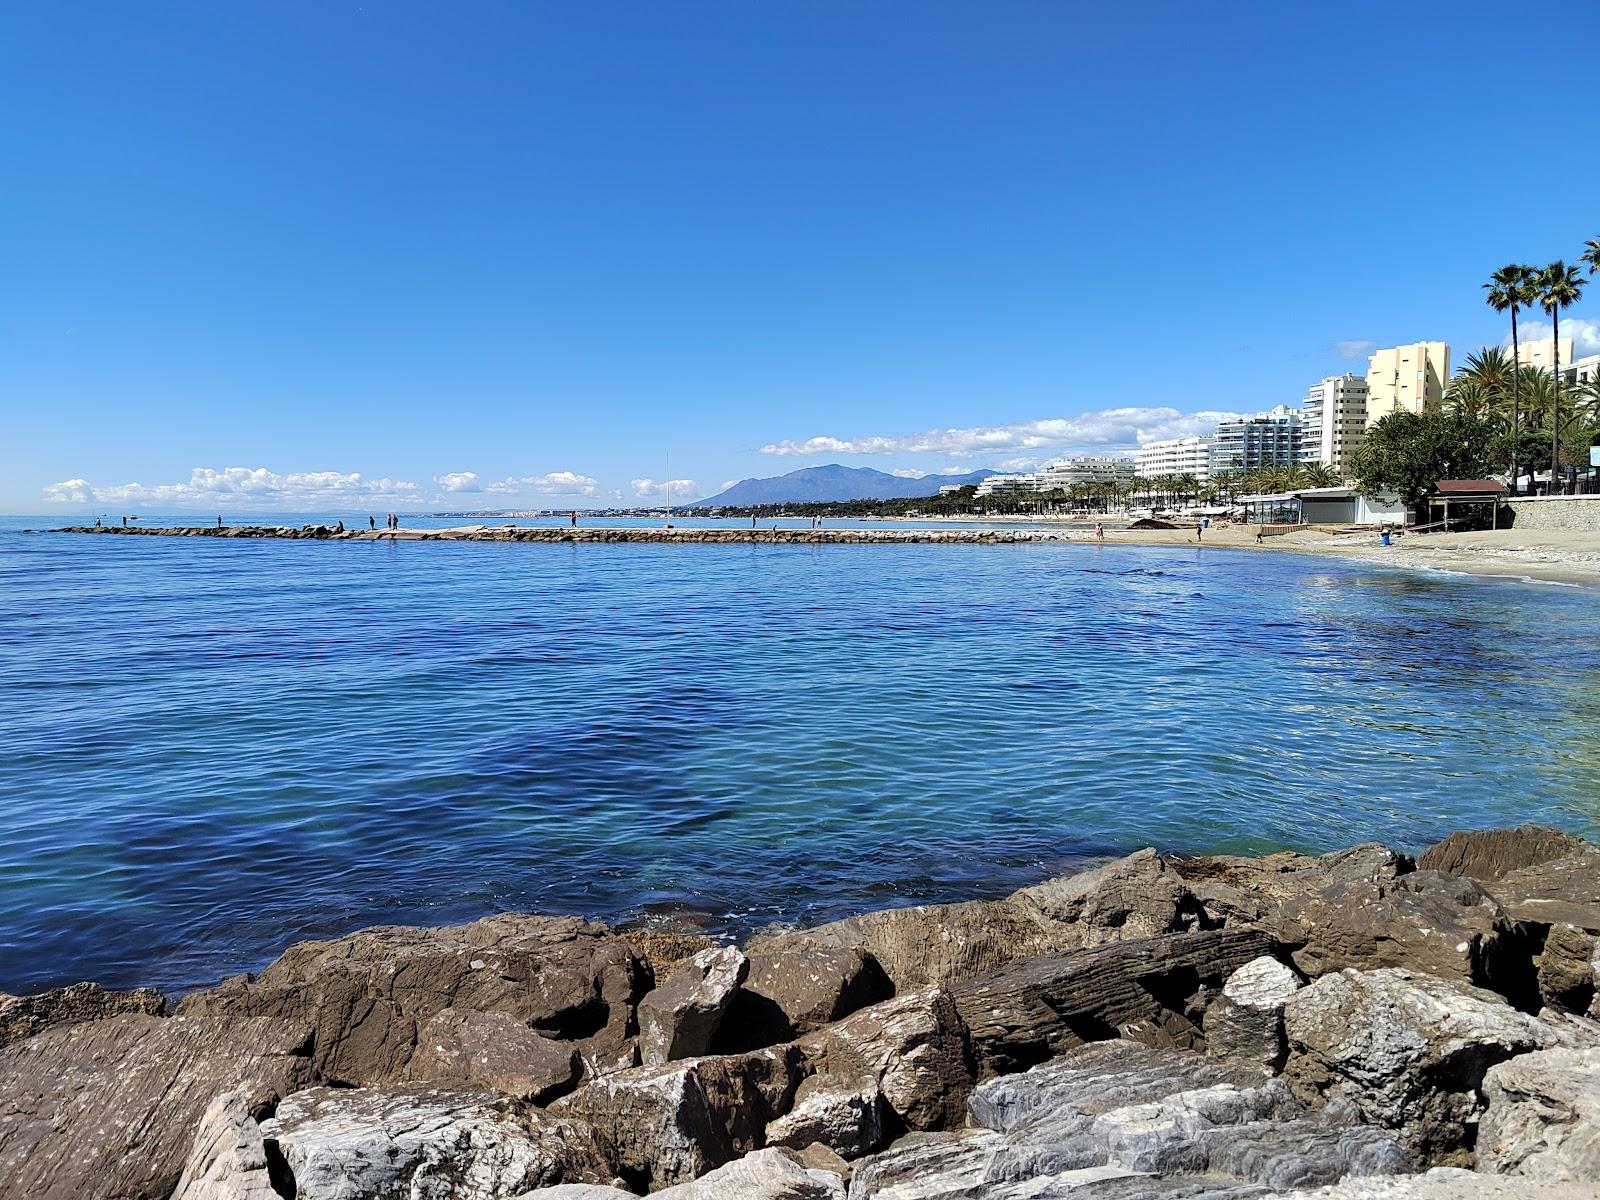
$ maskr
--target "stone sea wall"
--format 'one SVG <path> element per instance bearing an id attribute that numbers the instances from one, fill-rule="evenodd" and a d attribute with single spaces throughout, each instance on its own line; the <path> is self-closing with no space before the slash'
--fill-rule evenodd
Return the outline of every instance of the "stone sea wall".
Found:
<path id="1" fill-rule="evenodd" d="M 56 533 L 147 536 L 350 541 L 446 541 L 554 543 L 799 544 L 920 543 L 1003 544 L 1082 540 L 1085 532 L 1047 529 L 825 529 L 720 528 L 474 527 L 452 529 L 344 530 L 323 524 L 298 527 L 261 526 L 103 527 L 70 527 L 49 531 Z"/>
<path id="2" fill-rule="evenodd" d="M 1237 1200 L 1256 1197 L 1593 1199 L 1600 1188 L 1600 848 L 1558 831 L 1526 827 L 1455 835 L 1415 859 L 1372 844 L 1322 856 L 1176 858 L 1148 850 L 994 900 L 877 911 L 811 929 L 771 929 L 738 947 L 675 931 L 611 929 L 573 917 L 502 915 L 451 928 L 381 927 L 292 947 L 260 974 L 237 976 L 169 1007 L 155 992 L 110 993 L 91 984 L 0 1002 L 0 1196 L 156 1200 L 622 1200 L 647 1193 L 674 1200 Z"/>
<path id="3" fill-rule="evenodd" d="M 1514 528 L 1518 531 L 1557 531 L 1600 532 L 1600 495 L 1582 495 L 1513 499 L 1505 502 L 1515 515 Z"/>

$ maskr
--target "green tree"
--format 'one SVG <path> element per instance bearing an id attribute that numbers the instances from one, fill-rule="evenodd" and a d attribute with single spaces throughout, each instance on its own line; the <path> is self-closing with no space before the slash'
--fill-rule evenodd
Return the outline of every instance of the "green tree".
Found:
<path id="1" fill-rule="evenodd" d="M 1551 493 L 1556 489 L 1555 476 L 1560 467 L 1561 391 L 1559 342 L 1560 312 L 1578 301 L 1586 282 L 1579 274 L 1578 269 L 1558 260 L 1540 272 L 1536 282 L 1538 304 L 1551 318 L 1554 358 L 1554 391 L 1551 426 L 1551 458 L 1552 468 Z"/>
<path id="2" fill-rule="evenodd" d="M 1517 445 L 1516 436 L 1520 429 L 1520 407 L 1519 386 L 1521 373 L 1517 321 L 1518 308 L 1533 306 L 1536 298 L 1534 283 L 1537 274 L 1529 265 L 1509 264 L 1495 271 L 1484 287 L 1487 292 L 1486 302 L 1497 311 L 1509 311 L 1511 319 L 1512 349 L 1512 371 L 1510 379 L 1511 390 L 1513 447 Z M 1509 466 L 1514 489 L 1519 472 L 1518 463 L 1514 460 Z"/>
<path id="3" fill-rule="evenodd" d="M 1341 481 L 1336 473 L 1327 466 L 1319 462 L 1318 463 L 1302 464 L 1299 468 L 1305 481 L 1303 486 L 1314 487 L 1333 487 L 1338 485 Z"/>
<path id="4" fill-rule="evenodd" d="M 1416 507 L 1441 478 L 1483 478 L 1492 468 L 1491 447 L 1494 427 L 1482 418 L 1454 412 L 1399 412 L 1381 418 L 1367 433 L 1353 456 L 1352 469 L 1360 491 L 1371 500 L 1384 493 L 1396 493 L 1406 505 Z"/>
<path id="5" fill-rule="evenodd" d="M 1588 266 L 1590 276 L 1600 275 L 1600 238 L 1592 238 L 1585 243 L 1585 247 L 1580 256 L 1580 261 Z"/>

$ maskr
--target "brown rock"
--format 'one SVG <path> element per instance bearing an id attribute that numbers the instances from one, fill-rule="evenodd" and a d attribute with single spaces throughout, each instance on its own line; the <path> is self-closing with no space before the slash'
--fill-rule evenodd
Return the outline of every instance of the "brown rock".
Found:
<path id="1" fill-rule="evenodd" d="M 360 1085 L 402 1081 L 406 1076 L 421 1025 L 446 1008 L 504 1013 L 546 1037 L 575 1040 L 587 1055 L 622 1054 L 632 1033 L 632 1011 L 646 976 L 634 951 L 603 927 L 577 919 L 504 914 L 461 926 L 433 928 L 391 926 L 367 929 L 336 940 L 296 944 L 257 977 L 242 976 L 184 999 L 179 1013 L 228 1017 L 271 1016 L 311 1025 L 316 1031 L 316 1066 L 329 1082 Z"/>
<path id="2" fill-rule="evenodd" d="M 125 1013 L 138 1013 L 160 1017 L 165 1011 L 165 999 L 156 991 L 146 988 L 129 991 L 109 991 L 92 982 L 86 982 L 19 998 L 0 994 L 0 1047 L 33 1035 L 48 1026 L 95 1020 Z"/>
<path id="3" fill-rule="evenodd" d="M 218 1096 L 235 1091 L 251 1115 L 265 1110 L 277 1098 L 307 1085 L 312 1078 L 308 1031 L 287 1021 L 253 1018 L 158 1017 L 130 1013 L 95 1021 L 52 1026 L 0 1052 L 0 1195 L 49 1200 L 120 1200 L 169 1197 L 180 1180 L 206 1110 Z"/>
<path id="4" fill-rule="evenodd" d="M 765 1136 L 768 1145 L 799 1150 L 812 1145 L 821 1145 L 837 1156 L 853 1159 L 874 1151 L 885 1141 L 888 1130 L 887 1102 L 876 1080 L 871 1078 L 850 1079 L 829 1075 L 808 1077 L 800 1086 L 789 1111 L 768 1125 Z"/>
<path id="5" fill-rule="evenodd" d="M 1488 887 L 1514 919 L 1532 925 L 1548 927 L 1558 923 L 1569 924 L 1590 933 L 1600 933 L 1600 849 L 1586 844 L 1581 849 L 1557 859 L 1509 871 Z"/>
<path id="6" fill-rule="evenodd" d="M 716 948 L 717 944 L 704 935 L 657 929 L 636 928 L 617 931 L 617 936 L 631 947 L 650 967 L 652 979 L 657 982 L 665 981 L 678 966 L 703 950 Z"/>
<path id="7" fill-rule="evenodd" d="M 762 936 L 752 940 L 747 948 L 752 955 L 815 946 L 862 950 L 876 959 L 898 991 L 976 977 L 1013 961 L 1047 952 L 1074 950 L 1126 939 L 1198 928 L 1204 919 L 1198 901 L 1167 859 L 1148 849 L 1093 869 L 1023 889 L 1002 900 L 921 906 L 870 913 L 810 929 Z"/>
<path id="8" fill-rule="evenodd" d="M 873 958 L 859 950 L 801 945 L 794 948 L 750 955 L 750 971 L 725 1020 L 719 1048 L 731 1052 L 771 1045 L 843 1018 L 864 1007 L 891 998 L 895 988 Z"/>
<path id="9" fill-rule="evenodd" d="M 748 974 L 748 962 L 743 953 L 732 946 L 702 950 L 680 966 L 667 981 L 643 997 L 638 1006 L 639 1052 L 642 1063 L 652 1065 L 708 1054 L 735 993 Z"/>
<path id="10" fill-rule="evenodd" d="M 1547 935 L 1539 961 L 1538 984 L 1541 999 L 1545 1005 L 1580 1014 L 1587 1013 L 1596 995 L 1596 982 L 1593 963 L 1600 948 L 1600 939 L 1595 934 L 1565 923 L 1552 926 Z"/>
<path id="11" fill-rule="evenodd" d="M 577 1117 L 591 1125 L 615 1170 L 631 1187 L 646 1190 L 687 1182 L 761 1146 L 767 1123 L 788 1109 L 799 1081 L 800 1054 L 792 1047 L 781 1047 L 745 1055 L 714 1056 L 639 1067 L 593 1078 L 551 1106 L 549 1112 Z"/>
<path id="12" fill-rule="evenodd" d="M 416 1048 L 407 1069 L 412 1080 L 475 1084 L 540 1105 L 571 1089 L 579 1075 L 579 1056 L 573 1044 L 547 1039 L 509 1015 L 498 1012 L 483 1013 L 450 1008 L 433 1015 L 422 1027 Z"/>
<path id="13" fill-rule="evenodd" d="M 805 1169 L 828 1172 L 839 1176 L 844 1183 L 849 1183 L 854 1165 L 823 1144 L 813 1144 L 802 1148 L 776 1147 L 789 1159 Z"/>
<path id="14" fill-rule="evenodd" d="M 1473 878 L 1482 883 L 1497 881 L 1514 871 L 1543 864 L 1582 850 L 1590 844 L 1556 829 L 1529 824 L 1518 827 L 1455 833 L 1424 851 L 1418 860 L 1418 868 Z"/>
<path id="15" fill-rule="evenodd" d="M 810 1033 L 798 1041 L 808 1074 L 828 1077 L 836 1081 L 875 1081 L 896 1120 L 910 1130 L 957 1128 L 964 1120 L 966 1099 L 974 1083 L 974 1073 L 966 1026 L 950 993 L 941 988 L 925 988 L 861 1010 L 846 1019 Z"/>
<path id="16" fill-rule="evenodd" d="M 1269 935 L 1254 929 L 1221 929 L 1110 944 L 1072 953 L 1044 955 L 1011 964 L 987 976 L 953 985 L 955 1003 L 970 1032 L 972 1048 L 984 1075 L 1002 1074 L 1032 1066 L 1083 1043 L 1140 1031 L 1170 1030 L 1176 1020 L 1190 1025 L 1200 1013 L 1192 999 L 1198 992 L 1219 990 L 1232 973 L 1256 958 L 1273 953 L 1278 947 Z M 1164 1039 L 1138 1038 L 1162 1045 Z"/>

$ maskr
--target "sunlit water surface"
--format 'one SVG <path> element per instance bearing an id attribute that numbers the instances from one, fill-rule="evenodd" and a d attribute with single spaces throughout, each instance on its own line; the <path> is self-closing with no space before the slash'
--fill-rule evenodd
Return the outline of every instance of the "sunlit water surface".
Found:
<path id="1" fill-rule="evenodd" d="M 370 544 L 37 535 L 0 522 L 0 990 L 24 991 L 85 978 L 179 990 L 267 962 L 290 942 L 381 922 L 445 923 L 503 910 L 576 912 L 611 921 L 666 916 L 723 933 L 913 901 L 994 895 L 1082 861 L 1151 844 L 1176 852 L 1324 850 L 1371 838 L 1414 849 L 1456 828 L 1536 820 L 1595 835 L 1600 824 L 1600 596 L 1591 591 L 1411 573 L 1295 555 L 1115 546 L 874 546 Z"/>

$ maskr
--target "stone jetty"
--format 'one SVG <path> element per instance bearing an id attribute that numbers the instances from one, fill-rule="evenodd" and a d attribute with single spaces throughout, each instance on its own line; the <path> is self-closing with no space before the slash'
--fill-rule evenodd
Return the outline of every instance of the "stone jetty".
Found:
<path id="1" fill-rule="evenodd" d="M 335 526 L 308 525 L 300 527 L 274 526 L 67 527 L 48 531 L 66 534 L 377 542 L 406 541 L 530 542 L 539 543 L 760 544 L 844 544 L 889 543 L 1022 544 L 1089 540 L 1093 535 L 1083 530 L 1047 529 L 961 529 L 893 528 L 884 529 L 652 528 L 473 526 L 443 529 L 339 530 Z"/>
<path id="2" fill-rule="evenodd" d="M 89 984 L 0 1002 L 0 1196 L 96 1200 L 678 1200 L 1566 1200 L 1600 1197 L 1600 846 L 1554 830 L 1526 827 L 1455 835 L 1415 858 L 1372 844 L 1321 856 L 1179 858 L 1147 850 L 993 900 L 876 911 L 818 927 L 770 929 L 734 947 L 686 933 L 608 928 L 579 918 L 505 914 L 447 928 L 380 927 L 292 946 L 272 965 L 169 1003 L 151 991 L 116 993 Z"/>

